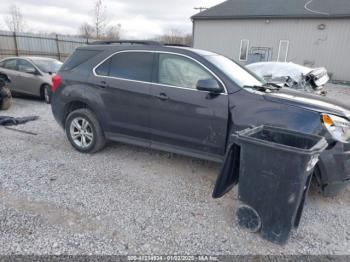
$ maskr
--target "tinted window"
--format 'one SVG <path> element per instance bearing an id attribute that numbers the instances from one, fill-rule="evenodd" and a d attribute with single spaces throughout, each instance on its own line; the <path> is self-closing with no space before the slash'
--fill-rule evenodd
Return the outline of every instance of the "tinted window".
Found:
<path id="1" fill-rule="evenodd" d="M 120 78 L 140 81 L 151 82 L 152 78 L 153 53 L 130 52 L 121 53 L 117 54 L 111 58 L 110 71 L 110 76 Z"/>
<path id="2" fill-rule="evenodd" d="M 25 60 L 19 59 L 17 63 L 18 71 L 24 72 L 28 72 L 29 70 L 34 71 L 36 70 L 32 64 Z"/>
<path id="3" fill-rule="evenodd" d="M 91 58 L 97 55 L 101 51 L 92 50 L 80 49 L 76 49 L 74 53 L 70 56 L 64 64 L 61 70 L 68 71 L 73 69 L 78 66 L 87 61 Z"/>
<path id="4" fill-rule="evenodd" d="M 3 61 L 1 62 L 0 63 L 0 67 L 3 67 L 5 62 Z"/>
<path id="5" fill-rule="evenodd" d="M 96 69 L 95 71 L 97 75 L 102 76 L 109 76 L 110 64 L 111 59 L 109 59 L 106 61 L 97 68 Z"/>
<path id="6" fill-rule="evenodd" d="M 17 62 L 16 59 L 12 59 L 10 60 L 6 60 L 4 63 L 4 68 L 12 70 L 17 70 L 17 64 L 16 66 Z"/>
<path id="7" fill-rule="evenodd" d="M 213 79 L 212 75 L 200 65 L 194 61 L 182 56 L 167 54 L 160 54 L 159 59 L 158 83 L 174 86 L 195 89 L 199 80 L 209 79 Z"/>

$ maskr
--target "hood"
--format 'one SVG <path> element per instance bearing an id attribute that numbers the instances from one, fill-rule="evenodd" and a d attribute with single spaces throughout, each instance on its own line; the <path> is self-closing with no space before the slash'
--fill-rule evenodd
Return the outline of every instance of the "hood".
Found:
<path id="1" fill-rule="evenodd" d="M 277 102 L 281 103 L 282 102 L 294 106 L 296 106 L 310 110 L 322 113 L 327 113 L 343 117 L 345 117 L 350 120 L 350 106 L 340 102 L 336 100 L 325 97 L 318 96 L 313 94 L 300 91 L 288 88 L 283 88 L 279 91 L 274 93 L 269 93 L 264 96 L 266 100 L 271 101 Z"/>

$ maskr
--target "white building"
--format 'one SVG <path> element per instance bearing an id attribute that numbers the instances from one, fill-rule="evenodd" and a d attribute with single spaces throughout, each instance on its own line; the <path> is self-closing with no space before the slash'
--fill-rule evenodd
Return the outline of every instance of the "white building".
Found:
<path id="1" fill-rule="evenodd" d="M 244 64 L 260 61 L 290 61 L 300 64 L 313 67 L 325 66 L 336 80 L 350 80 L 350 0 L 229 0 L 200 13 L 192 17 L 194 38 L 194 47 L 213 51 L 224 55 Z"/>

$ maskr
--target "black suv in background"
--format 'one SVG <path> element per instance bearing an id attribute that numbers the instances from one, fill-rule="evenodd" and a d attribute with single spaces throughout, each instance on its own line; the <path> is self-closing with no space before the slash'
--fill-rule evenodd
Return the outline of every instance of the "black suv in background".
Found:
<path id="1" fill-rule="evenodd" d="M 139 41 L 101 42 L 77 49 L 53 78 L 52 111 L 58 123 L 63 127 L 70 142 L 78 151 L 85 153 L 93 153 L 103 148 L 108 139 L 215 161 L 222 161 L 230 142 L 230 135 L 244 128 L 266 124 L 326 137 L 330 146 L 321 156 L 315 174 L 325 195 L 331 195 L 343 188 L 350 178 L 350 113 L 349 106 L 317 96 L 286 88 L 280 88 L 266 82 L 228 58 L 214 53 L 189 48 L 166 46 L 155 42 Z"/>

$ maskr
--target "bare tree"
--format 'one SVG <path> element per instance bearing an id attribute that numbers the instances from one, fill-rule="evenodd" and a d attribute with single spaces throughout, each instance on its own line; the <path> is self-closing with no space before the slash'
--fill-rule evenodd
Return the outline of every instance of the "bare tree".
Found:
<path id="1" fill-rule="evenodd" d="M 107 39 L 114 40 L 120 40 L 121 36 L 121 24 L 116 25 L 118 26 L 111 26 L 107 28 L 106 32 L 104 37 Z"/>
<path id="2" fill-rule="evenodd" d="M 10 6 L 10 15 L 6 16 L 5 18 L 5 22 L 9 30 L 15 32 L 23 32 L 25 29 L 25 23 L 23 15 L 21 9 L 15 4 L 14 4 Z"/>
<path id="3" fill-rule="evenodd" d="M 89 24 L 85 22 L 85 23 L 82 24 L 79 28 L 79 35 L 87 39 L 93 38 L 95 33 L 95 28 Z"/>
<path id="4" fill-rule="evenodd" d="M 173 28 L 169 30 L 165 34 L 157 38 L 156 40 L 160 41 L 167 44 L 174 44 L 181 45 L 192 46 L 192 35 L 190 34 L 186 34 L 182 33 L 179 29 Z"/>
<path id="5" fill-rule="evenodd" d="M 97 39 L 101 38 L 104 33 L 107 22 L 107 18 L 106 7 L 104 4 L 103 0 L 96 0 L 93 12 L 93 23 L 94 25 L 95 35 Z"/>
<path id="6" fill-rule="evenodd" d="M 101 39 L 108 39 L 119 40 L 121 33 L 121 24 L 115 25 L 109 25 L 109 21 L 108 16 L 106 11 L 106 7 L 103 0 L 95 0 L 93 9 L 91 13 L 91 23 L 86 22 L 81 25 L 78 30 L 80 36 L 82 36 L 88 39 L 90 38 Z"/>

